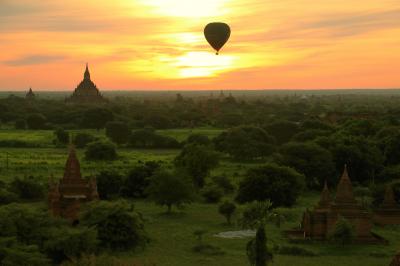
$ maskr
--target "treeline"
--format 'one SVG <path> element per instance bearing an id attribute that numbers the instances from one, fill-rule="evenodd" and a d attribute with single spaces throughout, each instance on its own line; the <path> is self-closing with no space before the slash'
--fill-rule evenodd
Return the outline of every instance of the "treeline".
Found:
<path id="1" fill-rule="evenodd" d="M 55 129 L 59 127 L 67 129 L 102 129 L 109 121 L 121 121 L 133 129 L 148 127 L 156 129 L 181 128 L 209 126 L 221 128 L 227 128 L 247 124 L 262 126 L 266 125 L 276 120 L 286 120 L 298 123 L 311 117 L 318 118 L 330 123 L 342 122 L 348 119 L 355 118 L 395 120 L 400 112 L 400 97 L 396 96 L 377 95 L 371 96 L 366 95 L 296 96 L 273 95 L 259 99 L 240 97 L 236 98 L 232 96 L 214 97 L 185 98 L 178 94 L 175 100 L 168 99 L 164 100 L 154 99 L 117 98 L 102 105 L 79 105 L 67 104 L 63 101 L 55 100 L 27 100 L 23 98 L 12 96 L 0 100 L 0 120 L 3 125 L 20 129 Z"/>

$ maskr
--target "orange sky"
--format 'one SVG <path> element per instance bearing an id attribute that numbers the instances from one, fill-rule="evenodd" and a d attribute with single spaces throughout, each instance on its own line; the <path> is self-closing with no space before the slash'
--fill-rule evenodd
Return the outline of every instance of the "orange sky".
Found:
<path id="1" fill-rule="evenodd" d="M 394 0 L 219 0 L 67 0 L 0 0 L 0 90 L 25 90 L 30 86 L 37 90 L 73 90 L 82 78 L 85 63 L 89 61 L 92 77 L 100 89 L 307 89 L 330 88 L 400 88 L 400 0 Z M 231 38 L 218 57 L 203 38 L 203 29 L 206 24 L 215 21 L 224 21 L 232 27 Z"/>

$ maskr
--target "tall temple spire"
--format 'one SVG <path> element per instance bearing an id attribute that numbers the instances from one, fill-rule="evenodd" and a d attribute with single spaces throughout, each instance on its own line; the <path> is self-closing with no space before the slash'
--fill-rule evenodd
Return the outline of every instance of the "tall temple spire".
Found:
<path id="1" fill-rule="evenodd" d="M 318 206 L 320 208 L 328 208 L 331 204 L 331 198 L 329 190 L 326 179 L 325 181 L 324 188 L 323 188 Z"/>
<path id="2" fill-rule="evenodd" d="M 70 147 L 69 155 L 66 164 L 64 175 L 64 179 L 80 179 L 82 178 L 80 170 L 80 164 L 76 154 L 75 148 L 72 144 Z"/>
<path id="3" fill-rule="evenodd" d="M 90 80 L 90 74 L 88 66 L 88 63 L 86 63 L 86 69 L 84 75 L 84 79 L 89 80 Z"/>
<path id="4" fill-rule="evenodd" d="M 341 203 L 348 204 L 352 204 L 356 203 L 356 201 L 353 193 L 352 184 L 348 174 L 347 165 L 345 165 L 343 174 L 337 187 L 336 198 L 336 203 L 341 204 Z"/>

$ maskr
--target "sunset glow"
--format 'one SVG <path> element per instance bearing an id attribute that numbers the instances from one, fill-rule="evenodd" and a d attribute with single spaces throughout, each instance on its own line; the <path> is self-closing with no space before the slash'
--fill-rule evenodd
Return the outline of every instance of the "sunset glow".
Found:
<path id="1" fill-rule="evenodd" d="M 328 1 L 290 0 L 273 1 L 251 0 L 113 0 L 66 1 L 56 0 L 0 0 L 0 90 L 24 90 L 30 86 L 38 90 L 72 90 L 81 79 L 85 63 L 89 62 L 93 79 L 100 88 L 105 90 L 128 89 L 168 90 L 176 89 L 295 89 L 340 88 L 391 88 L 400 87 L 400 2 L 392 0 L 366 0 L 361 3 L 355 0 L 336 0 Z M 205 24 L 216 21 L 228 22 L 232 30 L 231 38 L 218 57 L 203 37 L 203 31 Z"/>

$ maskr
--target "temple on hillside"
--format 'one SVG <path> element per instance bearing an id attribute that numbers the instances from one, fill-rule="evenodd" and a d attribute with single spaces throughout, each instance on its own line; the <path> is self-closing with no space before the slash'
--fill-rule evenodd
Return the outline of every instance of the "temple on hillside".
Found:
<path id="1" fill-rule="evenodd" d="M 25 97 L 27 100 L 31 100 L 35 99 L 35 93 L 34 95 L 33 91 L 31 87 L 28 92 L 27 92 Z"/>
<path id="2" fill-rule="evenodd" d="M 67 99 L 67 102 L 84 103 L 95 103 L 104 102 L 105 100 L 97 87 L 93 82 L 91 79 L 88 64 L 86 64 L 86 69 L 84 74 L 84 78 L 81 82 L 77 87 L 70 98 Z"/>
<path id="3" fill-rule="evenodd" d="M 50 180 L 49 185 L 48 202 L 50 210 L 53 215 L 65 218 L 69 220 L 73 223 L 77 222 L 78 220 L 81 203 L 92 201 L 98 199 L 96 180 L 93 178 L 86 180 L 81 177 L 80 164 L 75 151 L 74 147 L 71 147 L 65 168 L 64 176 L 58 183 L 53 180 Z"/>
<path id="4" fill-rule="evenodd" d="M 324 240 L 328 239 L 329 235 L 334 229 L 339 218 L 339 217 L 343 217 L 353 224 L 355 229 L 355 241 L 361 243 L 385 243 L 385 240 L 376 235 L 371 233 L 372 223 L 372 215 L 364 209 L 356 200 L 353 193 L 352 184 L 348 174 L 347 168 L 346 166 L 337 187 L 336 198 L 332 201 L 328 187 L 326 183 L 323 189 L 319 203 L 313 210 L 307 210 L 304 214 L 300 229 L 286 231 L 289 238 L 296 239 L 301 239 Z"/>
<path id="5" fill-rule="evenodd" d="M 386 188 L 383 204 L 378 209 L 374 211 L 374 215 L 373 219 L 374 223 L 378 224 L 379 225 L 400 225 L 400 207 L 398 203 L 396 202 L 393 189 L 389 184 Z"/>

